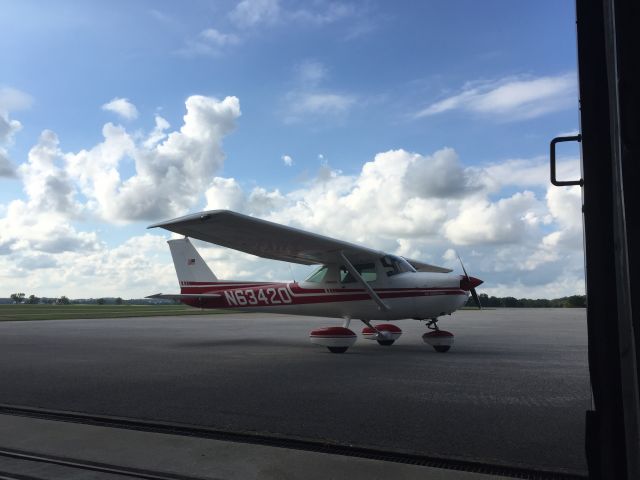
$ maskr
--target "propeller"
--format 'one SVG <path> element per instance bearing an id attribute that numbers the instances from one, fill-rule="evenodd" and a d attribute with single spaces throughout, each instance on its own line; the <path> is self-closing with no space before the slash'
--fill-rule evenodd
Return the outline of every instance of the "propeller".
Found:
<path id="1" fill-rule="evenodd" d="M 473 298 L 475 303 L 480 311 L 482 308 L 481 303 L 475 288 L 475 286 L 480 285 L 482 281 L 473 277 L 469 277 L 469 276 L 459 255 L 456 253 L 458 259 L 460 263 L 465 276 L 469 286 L 469 290 Z"/>

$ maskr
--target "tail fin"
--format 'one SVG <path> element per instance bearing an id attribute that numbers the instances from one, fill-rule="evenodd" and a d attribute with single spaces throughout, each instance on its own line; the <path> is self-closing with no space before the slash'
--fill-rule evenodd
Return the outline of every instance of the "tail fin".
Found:
<path id="1" fill-rule="evenodd" d="M 216 282 L 217 278 L 207 265 L 191 243 L 187 237 L 183 239 L 169 240 L 168 242 L 179 282 L 181 286 L 186 282 Z"/>

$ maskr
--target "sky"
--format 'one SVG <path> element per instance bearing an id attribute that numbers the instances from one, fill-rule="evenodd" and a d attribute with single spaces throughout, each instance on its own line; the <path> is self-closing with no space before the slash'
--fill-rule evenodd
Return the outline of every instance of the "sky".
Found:
<path id="1" fill-rule="evenodd" d="M 169 232 L 145 228 L 152 223 L 203 210 L 229 209 L 459 270 L 458 253 L 470 274 L 484 280 L 480 294 L 548 299 L 584 293 L 584 281 L 580 187 L 551 187 L 548 178 L 548 145 L 552 137 L 579 131 L 574 1 L 337 1 L 311 0 L 45 2 L 0 0 L 0 157 L 0 297 L 16 292 L 45 296 L 137 298 L 159 292 L 179 291 L 167 244 Z M 302 280 L 311 269 L 195 243 L 217 276 L 225 279 Z M 579 150 L 567 144 L 559 146 L 559 179 L 579 178 Z"/>

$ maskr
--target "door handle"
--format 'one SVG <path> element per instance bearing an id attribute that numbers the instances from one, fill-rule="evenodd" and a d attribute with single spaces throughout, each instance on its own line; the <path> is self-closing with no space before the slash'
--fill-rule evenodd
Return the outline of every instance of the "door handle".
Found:
<path id="1" fill-rule="evenodd" d="M 550 144 L 550 175 L 551 183 L 556 186 L 566 186 L 577 185 L 584 186 L 584 180 L 581 178 L 580 180 L 564 181 L 560 181 L 556 179 L 556 154 L 555 147 L 557 143 L 564 142 L 574 141 L 581 142 L 581 135 L 580 134 L 573 136 L 569 136 L 559 137 L 553 138 Z"/>

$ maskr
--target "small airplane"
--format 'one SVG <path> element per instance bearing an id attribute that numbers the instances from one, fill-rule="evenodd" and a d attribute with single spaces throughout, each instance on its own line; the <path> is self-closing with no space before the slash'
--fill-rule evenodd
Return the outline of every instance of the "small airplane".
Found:
<path id="1" fill-rule="evenodd" d="M 372 324 L 373 320 L 391 321 L 405 319 L 424 320 L 429 331 L 423 335 L 423 341 L 439 352 L 447 352 L 453 344 L 455 335 L 438 327 L 439 317 L 450 314 L 465 304 L 471 294 L 477 306 L 482 308 L 475 288 L 484 282 L 468 275 L 460 260 L 464 275 L 451 274 L 452 270 L 380 251 L 227 210 L 214 210 L 192 214 L 152 225 L 147 228 L 161 227 L 186 237 L 168 241 L 181 290 L 180 294 L 155 294 L 146 298 L 176 300 L 193 307 L 240 310 L 244 311 L 343 318 L 342 326 L 319 328 L 310 332 L 310 342 L 327 347 L 331 353 L 342 353 L 355 343 L 357 336 L 349 327 L 351 319 L 364 322 L 363 337 L 387 346 L 391 345 L 403 334 L 400 328 L 390 323 Z M 191 243 L 189 237 L 266 258 L 306 265 L 320 265 L 303 282 L 247 282 L 218 280 Z"/>

